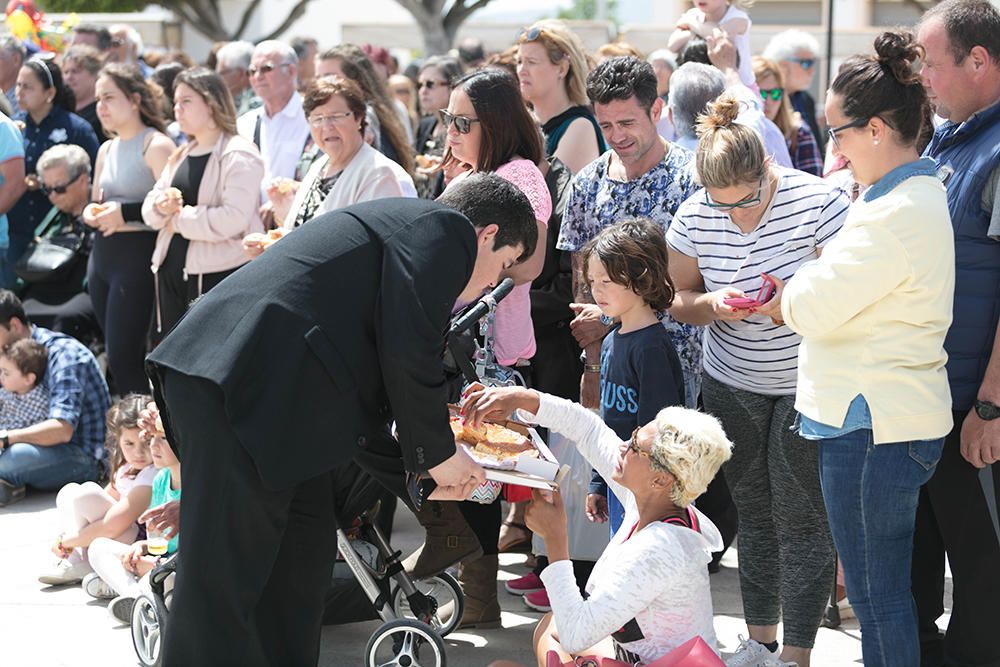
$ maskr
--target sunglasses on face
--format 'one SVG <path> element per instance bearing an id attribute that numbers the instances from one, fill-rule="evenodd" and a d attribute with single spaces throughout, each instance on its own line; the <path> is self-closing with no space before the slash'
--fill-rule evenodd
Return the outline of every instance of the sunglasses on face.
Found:
<path id="1" fill-rule="evenodd" d="M 117 38 L 113 38 L 110 42 L 110 46 L 114 48 L 118 48 L 124 45 L 125 41 L 121 39 Z"/>
<path id="2" fill-rule="evenodd" d="M 40 189 L 45 195 L 50 196 L 54 194 L 60 195 L 64 195 L 68 190 L 79 178 L 79 176 L 68 181 L 64 184 L 59 186 L 49 186 L 43 183 L 40 185 Z"/>
<path id="3" fill-rule="evenodd" d="M 717 203 L 711 200 L 707 188 L 705 191 L 705 205 L 711 208 L 722 211 L 729 211 L 735 209 L 750 208 L 760 203 L 764 179 L 761 179 L 755 196 L 751 197 L 748 195 L 744 199 L 734 203 Z"/>
<path id="4" fill-rule="evenodd" d="M 442 117 L 442 121 L 446 129 L 450 127 L 454 123 L 456 131 L 460 134 L 468 134 L 472 128 L 472 124 L 480 122 L 479 119 L 458 115 L 454 115 L 443 109 L 439 111 Z"/>
<path id="5" fill-rule="evenodd" d="M 248 74 L 252 77 L 257 74 L 266 75 L 276 69 L 284 66 L 284 64 L 275 64 L 268 63 L 258 66 L 251 65 L 247 70 Z"/>
<path id="6" fill-rule="evenodd" d="M 675 477 L 675 485 L 680 486 L 680 481 L 670 468 L 653 456 L 652 453 L 641 448 L 638 444 L 638 432 L 643 427 L 636 427 L 633 432 L 627 446 L 627 451 L 630 451 L 648 460 L 651 468 L 669 473 Z"/>
<path id="7" fill-rule="evenodd" d="M 812 58 L 790 58 L 788 61 L 797 63 L 805 70 L 809 70 L 815 65 L 816 59 Z"/>
<path id="8" fill-rule="evenodd" d="M 839 150 L 840 146 L 838 135 L 839 133 L 845 130 L 855 128 L 862 127 L 869 122 L 870 118 L 860 118 L 837 127 L 828 129 L 828 137 Z"/>
<path id="9" fill-rule="evenodd" d="M 780 101 L 782 98 L 784 90 L 781 88 L 775 88 L 771 89 L 760 89 L 760 93 L 763 100 L 766 101 L 770 98 L 770 100 L 775 101 Z"/>
<path id="10" fill-rule="evenodd" d="M 427 80 L 418 82 L 417 86 L 418 90 L 423 89 L 432 90 L 438 87 L 444 87 L 449 85 L 448 82 L 444 81 Z"/>

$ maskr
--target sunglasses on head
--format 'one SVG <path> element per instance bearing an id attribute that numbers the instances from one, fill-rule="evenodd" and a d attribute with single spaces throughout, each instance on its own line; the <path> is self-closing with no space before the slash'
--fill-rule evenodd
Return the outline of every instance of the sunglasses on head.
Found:
<path id="1" fill-rule="evenodd" d="M 542 36 L 544 29 L 539 27 L 535 27 L 530 29 L 524 30 L 520 33 L 519 37 L 519 41 L 523 40 L 529 42 L 538 40 Z"/>
<path id="2" fill-rule="evenodd" d="M 782 98 L 784 92 L 782 88 L 774 88 L 772 89 L 760 89 L 760 93 L 763 100 L 766 101 L 770 98 L 773 101 L 780 101 Z"/>
<path id="3" fill-rule="evenodd" d="M 454 115 L 443 109 L 440 111 L 445 128 L 449 128 L 454 123 L 455 128 L 459 134 L 468 134 L 472 128 L 472 124 L 480 122 L 479 119 L 458 115 Z"/>
<path id="4" fill-rule="evenodd" d="M 815 65 L 816 59 L 812 58 L 790 58 L 788 61 L 798 63 L 803 69 L 807 70 L 811 69 Z"/>
<path id="5" fill-rule="evenodd" d="M 423 89 L 432 90 L 437 87 L 441 87 L 448 86 L 448 82 L 444 81 L 427 80 L 425 81 L 421 81 L 417 83 L 417 90 Z"/>

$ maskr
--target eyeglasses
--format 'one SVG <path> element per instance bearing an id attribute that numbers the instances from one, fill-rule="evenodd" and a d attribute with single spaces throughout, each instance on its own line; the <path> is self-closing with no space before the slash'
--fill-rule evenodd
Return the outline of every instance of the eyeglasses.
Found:
<path id="1" fill-rule="evenodd" d="M 789 58 L 788 61 L 797 63 L 805 70 L 809 70 L 814 66 L 816 62 L 816 58 Z"/>
<path id="2" fill-rule="evenodd" d="M 354 113 L 349 111 L 344 112 L 337 112 L 322 116 L 313 116 L 308 119 L 309 125 L 313 128 L 320 128 L 327 125 L 338 125 L 342 124 L 349 118 L 354 117 Z"/>
<path id="3" fill-rule="evenodd" d="M 125 45 L 125 40 L 118 38 L 112 38 L 110 42 L 110 46 L 114 48 L 118 48 Z"/>
<path id="4" fill-rule="evenodd" d="M 671 474 L 675 479 L 675 486 L 680 488 L 681 484 L 680 478 L 665 464 L 655 457 L 649 452 L 641 448 L 638 444 L 638 432 L 643 427 L 636 427 L 634 430 L 627 446 L 627 451 L 630 451 L 648 460 L 652 468 Z M 676 435 L 676 431 L 669 427 L 667 430 Z"/>
<path id="5" fill-rule="evenodd" d="M 839 140 L 837 135 L 842 131 L 854 128 L 862 127 L 869 122 L 870 118 L 860 118 L 840 126 L 828 129 L 828 136 L 829 138 L 837 148 L 840 148 Z"/>
<path id="6" fill-rule="evenodd" d="M 427 81 L 421 81 L 417 83 L 417 90 L 423 89 L 432 90 L 437 87 L 441 87 L 450 86 L 449 82 L 445 81 L 425 80 Z"/>
<path id="7" fill-rule="evenodd" d="M 717 203 L 712 201 L 706 187 L 705 191 L 705 205 L 716 210 L 725 211 L 736 209 L 749 208 L 754 206 L 760 203 L 764 180 L 762 177 L 755 196 L 751 198 L 750 195 L 735 203 Z"/>
<path id="8" fill-rule="evenodd" d="M 769 97 L 772 101 L 779 101 L 783 98 L 784 89 L 780 88 L 774 88 L 772 89 L 760 89 L 760 93 L 763 100 L 767 101 Z"/>
<path id="9" fill-rule="evenodd" d="M 472 128 L 472 123 L 478 123 L 480 119 L 458 115 L 454 115 L 443 109 L 439 110 L 444 126 L 447 129 L 454 123 L 455 128 L 459 134 L 468 134 Z"/>
<path id="10" fill-rule="evenodd" d="M 251 65 L 247 70 L 248 74 L 252 77 L 257 74 L 265 75 L 268 74 L 274 70 L 287 65 L 289 63 L 275 64 L 268 63 L 258 66 Z"/>
<path id="11" fill-rule="evenodd" d="M 53 194 L 62 195 L 67 193 L 68 189 L 81 177 L 78 176 L 68 181 L 64 184 L 59 186 L 49 186 L 43 183 L 40 185 L 40 189 L 45 195 L 50 196 Z"/>

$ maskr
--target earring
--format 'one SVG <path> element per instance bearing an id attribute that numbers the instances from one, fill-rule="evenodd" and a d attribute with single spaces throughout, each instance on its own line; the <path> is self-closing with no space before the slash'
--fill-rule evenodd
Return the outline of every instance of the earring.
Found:
<path id="1" fill-rule="evenodd" d="M 874 140 L 874 145 L 879 145 L 880 141 L 878 140 Z"/>

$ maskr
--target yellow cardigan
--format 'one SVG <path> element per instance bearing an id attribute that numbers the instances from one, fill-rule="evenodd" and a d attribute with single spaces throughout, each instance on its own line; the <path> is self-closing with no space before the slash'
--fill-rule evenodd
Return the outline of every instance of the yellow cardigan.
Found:
<path id="1" fill-rule="evenodd" d="M 944 437 L 952 427 L 951 399 L 945 368 L 947 356 L 942 346 L 952 319 L 955 267 L 953 232 L 943 185 L 933 176 L 912 176 L 870 203 L 860 199 L 852 206 L 842 230 L 826 245 L 820 258 L 800 268 L 786 286 L 782 298 L 782 316 L 789 327 L 804 337 L 799 349 L 796 410 L 815 421 L 837 427 L 842 425 L 852 398 L 862 393 L 871 410 L 875 444 Z"/>

